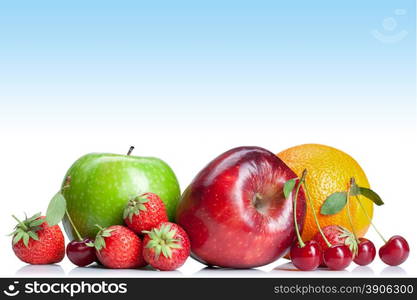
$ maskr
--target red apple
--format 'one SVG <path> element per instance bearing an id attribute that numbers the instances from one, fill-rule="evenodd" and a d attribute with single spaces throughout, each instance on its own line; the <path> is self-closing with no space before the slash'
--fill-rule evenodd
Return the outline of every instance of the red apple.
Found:
<path id="1" fill-rule="evenodd" d="M 285 199 L 283 192 L 283 186 L 285 182 L 298 176 L 289 167 L 274 154 L 260 147 L 238 147 L 222 154 L 207 165 L 195 178 L 183 194 L 177 209 L 177 223 L 185 229 L 191 241 L 192 255 L 195 259 L 208 265 L 235 268 L 248 268 L 260 266 L 273 262 L 287 252 L 296 237 L 294 225 L 292 196 Z M 304 193 L 302 188 L 299 193 L 297 205 L 297 218 L 299 226 L 303 226 L 306 206 Z"/>

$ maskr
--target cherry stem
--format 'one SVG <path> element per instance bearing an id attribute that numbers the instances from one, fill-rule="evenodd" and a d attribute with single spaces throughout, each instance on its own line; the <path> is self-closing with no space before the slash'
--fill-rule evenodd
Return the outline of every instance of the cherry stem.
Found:
<path id="1" fill-rule="evenodd" d="M 77 237 L 79 241 L 82 241 L 83 240 L 82 237 L 74 224 L 69 214 L 67 209 L 66 208 L 65 212 L 69 221 L 71 225 L 71 226 L 75 232 Z"/>
<path id="2" fill-rule="evenodd" d="M 131 154 L 135 147 L 134 146 L 130 146 L 130 147 L 127 154 L 128 156 L 131 155 Z"/>
<path id="3" fill-rule="evenodd" d="M 23 230 L 28 230 L 28 227 L 14 215 L 11 216 L 20 224 L 18 225 L 20 225 L 25 229 Z"/>
<path id="4" fill-rule="evenodd" d="M 385 243 L 387 243 L 387 241 L 379 231 L 373 223 L 371 218 L 368 214 L 361 201 L 359 197 L 357 196 L 355 196 L 361 208 L 368 219 L 370 223 L 374 229 L 380 237 L 384 242 Z"/>
<path id="5" fill-rule="evenodd" d="M 354 227 L 351 215 L 350 208 L 350 190 L 353 183 L 353 177 L 349 183 L 348 188 L 346 193 L 347 201 L 347 214 L 348 218 L 352 231 L 353 234 L 358 244 L 359 242 L 359 240 L 356 233 L 355 227 Z"/>
<path id="6" fill-rule="evenodd" d="M 310 204 L 310 207 L 313 213 L 314 219 L 320 233 L 328 247 L 331 247 L 332 245 L 328 240 L 322 230 L 316 214 L 314 207 L 309 191 L 307 187 L 306 180 L 304 180 L 304 186 L 309 204 Z M 306 168 L 303 172 L 303 175 L 307 173 L 307 172 Z"/>
<path id="7" fill-rule="evenodd" d="M 76 227 L 66 207 L 65 212 L 67 217 L 70 223 L 72 228 L 74 231 L 76 235 L 78 240 L 80 241 L 84 240 L 83 239 Z M 69 176 L 68 176 L 65 181 L 65 183 L 61 190 L 61 194 L 63 194 L 64 190 L 68 189 L 70 186 L 71 181 L 71 177 Z"/>
<path id="8" fill-rule="evenodd" d="M 293 210 L 295 229 L 298 241 L 299 244 L 302 249 L 305 245 L 300 234 L 298 225 L 297 220 L 297 204 L 299 191 L 303 182 L 305 178 L 305 172 L 303 172 L 302 176 L 299 181 L 297 186 L 295 194 L 295 198 L 293 202 Z"/>

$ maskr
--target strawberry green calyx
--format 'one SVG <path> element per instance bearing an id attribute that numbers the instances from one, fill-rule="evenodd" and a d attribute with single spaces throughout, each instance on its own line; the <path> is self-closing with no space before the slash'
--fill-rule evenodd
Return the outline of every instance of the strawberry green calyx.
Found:
<path id="1" fill-rule="evenodd" d="M 128 217 L 130 222 L 132 222 L 133 215 L 139 215 L 141 210 L 142 211 L 146 211 L 147 209 L 145 205 L 144 204 L 150 201 L 149 200 L 146 196 L 141 195 L 143 196 L 138 196 L 133 199 L 130 200 L 127 205 L 123 213 L 123 219 L 127 218 Z"/>
<path id="2" fill-rule="evenodd" d="M 18 218 L 13 215 L 11 216 L 19 223 L 15 226 L 15 230 L 9 235 L 13 236 L 13 246 L 21 240 L 23 240 L 23 243 L 27 248 L 30 238 L 34 240 L 39 240 L 38 234 L 36 232 L 41 229 L 40 225 L 46 221 L 41 217 L 41 213 L 38 213 L 29 218 L 26 216 L 24 221 L 20 221 Z"/>
<path id="3" fill-rule="evenodd" d="M 96 225 L 100 230 L 97 234 L 94 243 L 87 243 L 87 246 L 92 247 L 94 246 L 98 252 L 99 251 L 106 247 L 105 239 L 103 238 L 109 237 L 111 236 L 111 232 L 115 229 L 102 228 L 101 226 L 97 225 Z"/>
<path id="4" fill-rule="evenodd" d="M 155 228 L 150 231 L 143 231 L 143 233 L 148 235 L 150 239 L 146 246 L 146 248 L 154 249 L 155 253 L 155 257 L 158 258 L 161 253 L 164 257 L 168 258 L 172 258 L 172 249 L 181 249 L 182 247 L 179 239 L 174 238 L 177 232 L 177 229 L 171 229 L 171 225 L 162 225 L 159 229 Z"/>
<path id="5" fill-rule="evenodd" d="M 344 244 L 348 246 L 350 250 L 354 255 L 355 257 L 358 253 L 358 242 L 356 236 L 351 232 L 347 229 L 339 225 L 338 226 L 338 227 L 340 231 L 340 236 L 341 238 L 345 238 Z"/>

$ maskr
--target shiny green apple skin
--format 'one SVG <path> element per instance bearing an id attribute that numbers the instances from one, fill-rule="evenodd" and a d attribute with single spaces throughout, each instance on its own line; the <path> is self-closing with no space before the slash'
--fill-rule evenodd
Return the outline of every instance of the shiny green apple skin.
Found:
<path id="1" fill-rule="evenodd" d="M 70 186 L 62 190 L 67 203 L 68 213 L 82 236 L 94 238 L 98 230 L 96 224 L 104 227 L 123 223 L 122 214 L 126 203 L 132 198 L 146 192 L 151 192 L 157 194 L 165 204 L 170 220 L 174 219 L 176 207 L 180 197 L 180 188 L 176 176 L 170 167 L 160 159 L 151 157 L 142 157 L 101 153 L 91 153 L 80 158 L 71 166 L 64 178 L 63 186 L 70 175 Z M 74 239 L 74 233 L 67 216 L 63 221 L 65 230 L 70 239 Z"/>

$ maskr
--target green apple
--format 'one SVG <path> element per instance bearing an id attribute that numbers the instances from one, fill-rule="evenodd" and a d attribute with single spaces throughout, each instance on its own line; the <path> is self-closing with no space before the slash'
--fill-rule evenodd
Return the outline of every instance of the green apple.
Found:
<path id="1" fill-rule="evenodd" d="M 151 192 L 157 194 L 165 204 L 170 220 L 174 219 L 176 207 L 180 197 L 180 189 L 176 176 L 170 167 L 160 159 L 151 157 L 142 157 L 130 156 L 130 150 L 128 155 L 122 155 L 102 153 L 91 153 L 80 158 L 70 167 L 64 179 L 63 186 L 70 179 L 70 185 L 62 190 L 67 203 L 67 208 L 69 215 L 77 229 L 83 237 L 94 238 L 98 230 L 96 224 L 105 227 L 123 223 L 123 211 L 127 202 L 136 196 L 146 192 Z M 66 216 L 63 221 L 65 230 L 71 240 L 75 237 L 71 224 Z"/>

